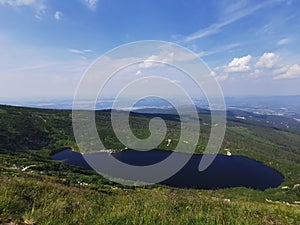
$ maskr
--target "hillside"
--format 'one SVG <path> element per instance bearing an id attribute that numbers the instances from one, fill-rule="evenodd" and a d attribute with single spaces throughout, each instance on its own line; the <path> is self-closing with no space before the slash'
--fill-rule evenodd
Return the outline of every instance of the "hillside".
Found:
<path id="1" fill-rule="evenodd" d="M 240 111 L 229 111 L 226 134 L 221 153 L 225 153 L 224 149 L 228 148 L 234 155 L 243 155 L 258 160 L 282 173 L 286 177 L 282 187 L 260 191 L 243 188 L 235 188 L 212 191 L 180 189 L 166 187 L 159 185 L 141 188 L 134 188 L 112 183 L 93 172 L 51 160 L 51 155 L 65 148 L 77 149 L 72 130 L 71 111 L 63 110 L 37 109 L 7 106 L 0 106 L 0 164 L 1 176 L 0 219 L 2 223 L 12 221 L 20 223 L 35 224 L 151 224 L 155 221 L 159 224 L 294 224 L 300 220 L 300 206 L 296 203 L 300 201 L 300 165 L 300 134 L 299 123 L 291 119 L 277 116 L 266 116 Z M 175 148 L 180 132 L 179 119 L 176 114 L 137 113 L 131 113 L 130 123 L 132 130 L 138 137 L 143 138 L 149 136 L 148 121 L 155 116 L 159 116 L 166 120 L 168 131 L 166 139 L 170 138 L 174 140 L 170 146 L 166 146 L 165 141 L 160 145 L 159 149 L 170 150 Z M 109 121 L 110 117 L 110 111 L 96 111 L 96 119 L 98 132 L 107 148 L 120 149 L 125 148 L 115 137 Z M 197 153 L 203 152 L 209 135 L 210 127 L 209 123 L 210 119 L 209 112 L 205 111 L 199 111 L 201 126 L 201 135 L 196 149 Z M 23 169 L 31 165 L 35 165 L 28 169 Z"/>

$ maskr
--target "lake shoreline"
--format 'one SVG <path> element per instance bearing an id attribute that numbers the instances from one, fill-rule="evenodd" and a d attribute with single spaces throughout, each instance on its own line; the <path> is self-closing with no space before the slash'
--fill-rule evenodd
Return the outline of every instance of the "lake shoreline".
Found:
<path id="1" fill-rule="evenodd" d="M 236 155 L 230 156 L 222 154 L 216 154 L 216 157 L 211 165 L 204 172 L 199 172 L 198 167 L 200 162 L 205 154 L 193 154 L 186 164 L 185 164 L 172 176 L 159 184 L 161 184 L 172 187 L 200 189 L 218 189 L 238 187 L 243 187 L 262 190 L 281 187 L 285 179 L 282 173 L 267 165 L 249 157 Z M 64 150 L 67 152 L 61 152 L 56 155 L 52 156 L 52 160 L 60 160 L 67 164 L 81 167 L 85 169 L 89 169 L 103 171 L 98 169 L 97 168 L 97 164 L 93 164 L 95 168 L 91 166 L 87 160 L 92 160 L 100 165 L 110 159 L 107 156 L 113 155 L 118 160 L 129 165 L 138 166 L 144 166 L 153 165 L 162 161 L 169 157 L 174 152 L 165 150 L 156 149 L 149 151 L 139 151 L 128 149 L 114 153 L 110 153 L 110 151 L 94 152 L 90 154 L 84 154 L 76 152 L 70 148 Z M 175 159 L 180 161 L 181 154 L 187 154 L 189 153 L 176 152 Z M 123 175 L 125 176 L 120 178 L 126 180 L 135 180 L 128 174 Z M 119 175 L 110 175 L 116 177 Z M 146 180 L 144 182 L 152 183 Z M 214 181 L 215 177 L 218 180 Z"/>
<path id="2" fill-rule="evenodd" d="M 68 149 L 74 152 L 81 154 L 81 155 L 90 154 L 101 152 L 105 152 L 110 153 L 110 150 L 114 151 L 116 151 L 111 154 L 128 151 L 134 149 L 129 149 L 127 148 L 119 150 L 115 149 L 100 150 L 96 152 L 84 153 L 82 153 L 79 151 L 74 150 L 72 147 L 63 147 L 65 148 L 60 148 L 50 155 L 51 159 L 56 154 Z M 236 154 L 232 153 L 232 150 L 230 150 L 231 155 L 226 155 L 226 151 L 224 148 L 225 153 L 221 153 L 213 154 L 211 155 L 223 155 L 228 157 L 237 156 L 246 158 L 255 161 L 271 168 L 281 175 L 284 179 L 283 184 L 285 180 L 285 177 L 283 173 L 276 168 L 271 165 L 268 165 L 261 161 L 257 159 L 247 156 L 239 154 Z M 171 153 L 175 151 L 173 151 L 165 149 L 160 149 L 158 148 L 154 150 L 157 150 Z M 194 152 L 192 155 L 200 156 L 203 155 L 209 155 L 211 154 L 207 154 Z M 175 153 L 184 154 L 189 154 L 191 153 L 181 152 L 177 152 Z M 136 149 L 135 151 L 137 151 Z"/>
<path id="3" fill-rule="evenodd" d="M 73 152 L 78 153 L 82 155 L 88 154 L 99 153 L 110 153 L 111 150 L 116 152 L 111 153 L 111 154 L 123 152 L 132 150 L 134 149 L 128 149 L 115 150 L 111 149 L 105 150 L 100 150 L 96 152 L 84 153 L 79 152 L 81 151 L 76 151 L 71 147 L 63 147 L 65 148 L 60 148 L 50 155 L 51 158 L 56 154 L 68 149 L 72 151 Z M 285 177 L 283 173 L 276 168 L 275 169 L 272 165 L 268 165 L 261 161 L 257 159 L 252 158 L 248 156 L 237 154 L 235 154 L 231 152 L 231 154 L 230 156 L 225 153 L 220 153 L 212 154 L 210 155 L 223 155 L 228 157 L 237 156 L 246 158 L 255 161 L 271 168 L 281 175 L 285 181 Z M 175 151 L 163 149 L 160 149 L 158 148 L 154 150 L 164 151 L 163 152 L 173 153 Z M 193 155 L 198 156 L 205 155 L 209 155 L 211 154 L 198 153 L 195 152 L 191 154 Z M 175 153 L 184 154 L 190 154 L 190 153 L 181 152 L 177 152 Z M 139 150 L 135 150 L 133 151 L 137 151 Z M 284 184 L 284 181 L 283 182 Z"/>

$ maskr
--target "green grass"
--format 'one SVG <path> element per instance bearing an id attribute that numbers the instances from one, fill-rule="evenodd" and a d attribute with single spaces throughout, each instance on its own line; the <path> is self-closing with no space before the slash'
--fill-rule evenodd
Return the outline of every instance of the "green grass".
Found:
<path id="1" fill-rule="evenodd" d="M 5 106 L 0 106 L 0 219 L 0 223 L 13 222 L 21 224 L 85 224 L 261 224 L 296 224 L 300 219 L 300 206 L 293 203 L 300 200 L 300 187 L 293 188 L 294 184 L 300 184 L 300 131 L 268 126 L 262 123 L 247 121 L 238 121 L 234 118 L 228 116 L 228 125 L 221 153 L 225 153 L 224 149 L 229 148 L 233 154 L 246 156 L 258 160 L 282 173 L 285 177 L 284 185 L 288 185 L 289 189 L 276 188 L 261 191 L 244 188 L 231 188 L 212 191 L 208 190 L 194 190 L 170 188 L 159 185 L 140 188 L 128 187 L 111 182 L 92 171 L 88 171 L 51 160 L 51 155 L 67 147 L 78 150 L 73 135 L 71 119 L 71 112 L 66 110 L 47 110 Z M 98 111 L 96 115 L 97 129 L 107 148 L 120 149 L 125 148 L 116 138 L 110 124 L 110 111 Z M 165 150 L 173 150 L 179 137 L 180 126 L 175 115 L 161 115 L 166 121 L 168 130 L 165 140 L 158 148 Z M 140 138 L 145 138 L 149 135 L 148 124 L 153 115 L 132 114 L 130 124 L 134 134 Z M 200 113 L 201 131 L 196 149 L 196 153 L 202 153 L 205 148 L 209 135 L 210 129 L 209 122 L 209 115 Z M 26 172 L 20 171 L 24 166 L 37 165 Z M 169 137 L 173 140 L 170 146 L 166 148 L 166 141 Z M 231 199 L 230 204 L 226 203 L 223 199 Z M 79 182 L 89 184 L 80 187 Z M 265 199 L 271 199 L 273 203 L 268 203 Z"/>
<path id="2" fill-rule="evenodd" d="M 9 178 L 1 176 L 1 184 L 0 209 L 2 221 L 20 221 L 30 224 L 104 224 L 222 224 L 247 224 L 251 225 L 256 224 L 296 224 L 300 219 L 300 208 L 295 206 L 288 206 L 281 203 L 277 204 L 244 201 L 240 200 L 233 200 L 229 203 L 225 201 L 221 193 L 217 192 L 160 188 L 150 189 L 139 189 L 132 190 L 124 189 L 114 190 L 108 193 L 92 190 L 87 188 L 71 186 L 67 187 L 49 180 L 38 180 L 31 178 Z"/>

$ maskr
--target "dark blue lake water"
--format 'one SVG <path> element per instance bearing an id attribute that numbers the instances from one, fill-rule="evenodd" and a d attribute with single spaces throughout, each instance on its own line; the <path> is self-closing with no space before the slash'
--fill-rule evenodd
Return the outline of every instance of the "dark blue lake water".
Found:
<path id="1" fill-rule="evenodd" d="M 244 187 L 262 190 L 277 187 L 283 182 L 284 178 L 279 172 L 259 162 L 243 156 L 227 156 L 218 154 L 212 164 L 204 172 L 199 172 L 198 168 L 202 155 L 193 155 L 189 161 L 181 170 L 171 177 L 160 183 L 168 186 L 184 188 L 207 189 L 214 189 L 234 187 Z M 142 166 L 151 165 L 166 159 L 172 152 L 158 150 L 144 151 L 127 150 L 110 155 L 125 163 L 133 165 Z M 86 169 L 92 169 L 80 153 L 76 153 L 69 149 L 66 149 L 52 156 L 52 160 L 61 160 L 68 164 L 82 167 Z M 100 159 L 107 153 L 100 152 L 98 153 L 93 153 L 93 158 Z M 183 153 L 173 153 L 179 159 Z"/>

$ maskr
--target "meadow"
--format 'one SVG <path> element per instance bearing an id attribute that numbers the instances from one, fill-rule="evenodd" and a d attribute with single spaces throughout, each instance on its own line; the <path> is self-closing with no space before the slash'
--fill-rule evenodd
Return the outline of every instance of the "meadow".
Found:
<path id="1" fill-rule="evenodd" d="M 0 106 L 0 194 L 0 220 L 2 224 L 8 223 L 15 224 L 296 224 L 300 219 L 300 163 L 300 130 L 295 127 L 288 129 L 280 126 L 280 118 L 273 118 L 274 124 L 264 123 L 271 118 L 263 118 L 259 120 L 239 120 L 229 114 L 225 139 L 220 153 L 225 154 L 227 148 L 235 155 L 243 155 L 258 160 L 282 173 L 285 178 L 284 183 L 279 187 L 262 191 L 243 188 L 233 188 L 214 190 L 200 190 L 172 188 L 160 185 L 140 187 L 130 187 L 114 183 L 91 171 L 51 160 L 51 155 L 65 148 L 71 148 L 78 151 L 73 135 L 71 117 L 71 111 L 38 109 L 7 106 Z M 107 148 L 120 149 L 125 147 L 116 139 L 109 121 L 111 111 L 96 111 L 96 119 L 98 131 Z M 178 116 L 163 114 L 161 117 L 166 121 L 168 128 L 166 139 L 170 138 L 174 140 L 171 145 L 167 147 L 164 141 L 158 148 L 168 150 L 174 149 L 179 133 L 179 125 Z M 145 138 L 150 134 L 147 128 L 148 121 L 154 115 L 133 113 L 131 117 L 131 128 L 138 137 Z M 210 120 L 209 113 L 205 112 L 199 114 L 202 127 L 196 152 L 202 153 L 208 139 L 210 128 L 209 124 Z M 30 165 L 34 167 L 26 169 Z"/>

